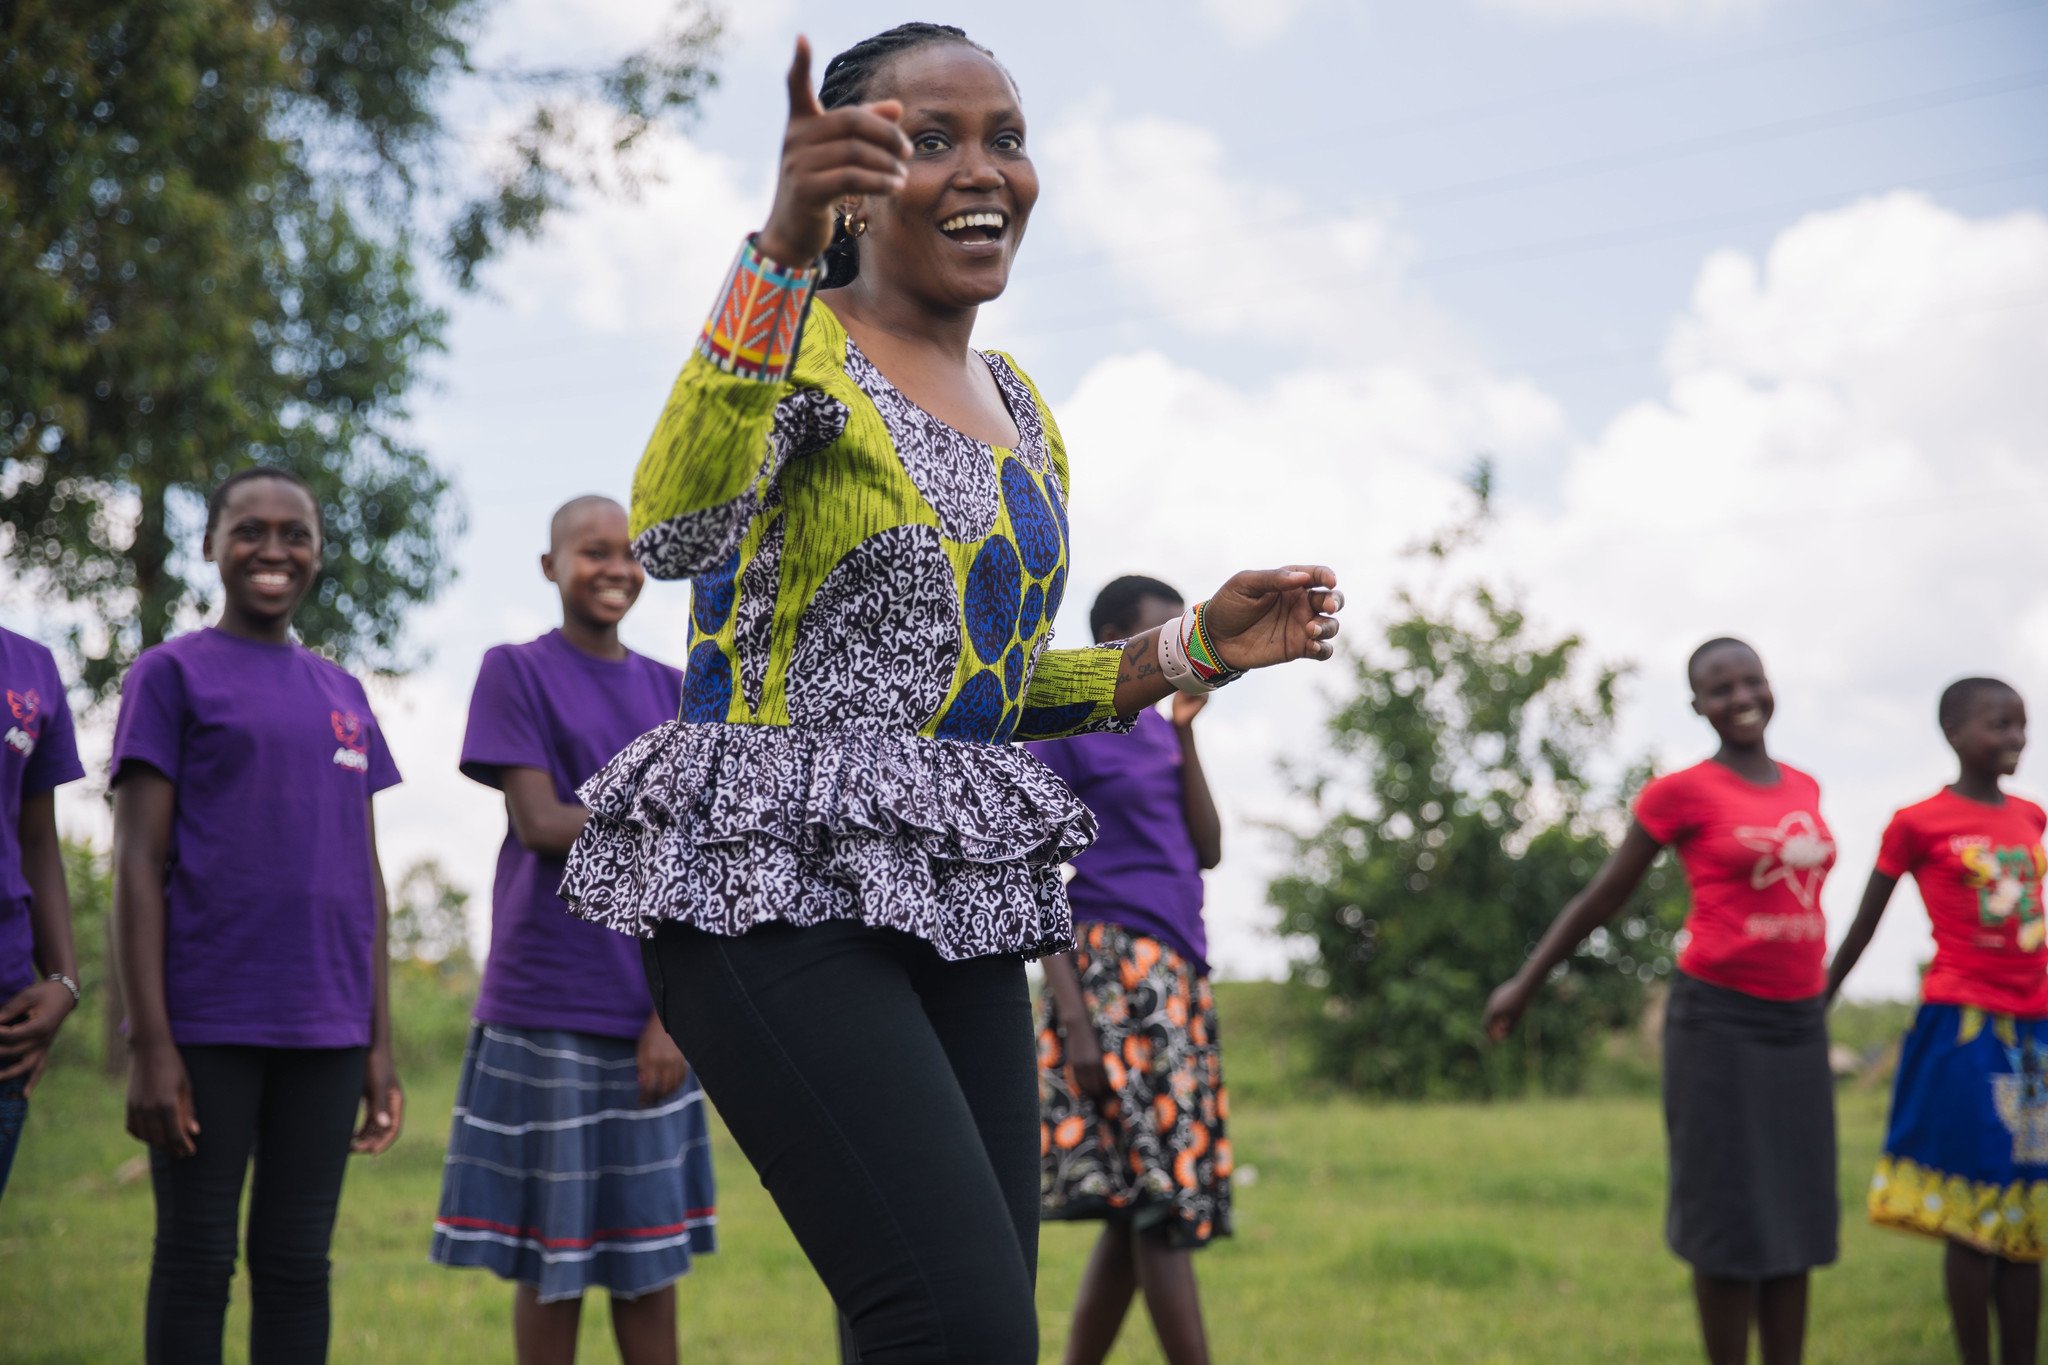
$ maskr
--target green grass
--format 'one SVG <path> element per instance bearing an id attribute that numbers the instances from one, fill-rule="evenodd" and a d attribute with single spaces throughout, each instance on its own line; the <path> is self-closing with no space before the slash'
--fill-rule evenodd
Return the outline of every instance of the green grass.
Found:
<path id="1" fill-rule="evenodd" d="M 1241 1166 L 1237 1235 L 1198 1258 L 1216 1359 L 1235 1363 L 1688 1361 L 1699 1358 L 1685 1269 L 1662 1246 L 1663 1155 L 1657 1101 L 1644 1093 L 1492 1105 L 1386 1106 L 1321 1095 L 1295 1086 L 1295 1051 L 1256 1027 L 1267 1002 L 1231 989 L 1220 1007 L 1234 1043 L 1233 1137 Z M 39 1093 L 0 1218 L 0 1357 L 11 1363 L 136 1360 L 152 1212 L 146 1178 L 135 1178 L 136 1146 L 120 1132 L 121 1089 L 79 1064 L 52 1073 Z M 412 1065 L 407 1135 L 389 1156 L 353 1166 L 336 1237 L 334 1361 L 485 1362 L 510 1359 L 509 1290 L 488 1274 L 434 1268 L 425 1259 L 457 1057 Z M 1881 1136 L 1883 1087 L 1854 1085 L 1841 1092 L 1844 1260 L 1815 1278 L 1811 1362 L 1913 1365 L 1950 1358 L 1935 1246 L 1871 1229 L 1861 1218 L 1861 1192 Z M 740 1363 L 830 1360 L 831 1307 L 743 1160 L 720 1131 L 716 1150 L 724 1246 L 680 1286 L 685 1360 Z M 1053 1223 L 1043 1230 L 1040 1307 L 1047 1361 L 1054 1359 L 1093 1229 Z M 585 1318 L 585 1360 L 612 1359 L 601 1298 L 593 1298 Z M 1116 1361 L 1158 1362 L 1142 1316 L 1133 1316 Z M 247 1293 L 239 1278 L 228 1359 L 243 1360 Z"/>

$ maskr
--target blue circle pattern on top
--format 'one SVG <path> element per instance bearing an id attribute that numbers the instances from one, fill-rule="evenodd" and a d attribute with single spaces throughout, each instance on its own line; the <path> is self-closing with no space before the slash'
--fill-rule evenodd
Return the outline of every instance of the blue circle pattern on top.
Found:
<path id="1" fill-rule="evenodd" d="M 1014 536 L 1025 568 L 1034 579 L 1051 572 L 1059 563 L 1065 536 L 1063 529 L 1037 484 L 1021 461 L 1011 459 L 1004 462 L 1001 477 L 1003 498 L 1009 512 Z"/>
<path id="2" fill-rule="evenodd" d="M 986 540 L 969 569 L 963 604 L 969 638 L 982 663 L 993 665 L 1001 658 L 1017 632 L 1021 590 L 1020 569 L 1017 553 L 1009 541 L 999 536 Z"/>
<path id="3" fill-rule="evenodd" d="M 1028 639 L 1036 630 L 1045 613 L 1045 592 L 1035 581 L 1026 589 L 1019 624 L 1019 636 Z"/>
<path id="4" fill-rule="evenodd" d="M 725 720 L 732 700 L 734 680 L 730 660 L 714 641 L 704 641 L 694 649 L 688 659 L 683 688 L 680 718 L 686 722 L 717 723 Z"/>
<path id="5" fill-rule="evenodd" d="M 1000 479 L 1003 504 L 1009 515 L 1011 536 L 997 534 L 983 542 L 968 570 L 961 604 L 968 638 L 980 663 L 989 666 L 972 671 L 934 729 L 939 737 L 972 742 L 1006 742 L 1021 728 L 1032 729 L 1023 698 L 1032 642 L 1058 606 L 1067 575 L 1062 561 L 1068 525 L 1054 479 L 1041 480 L 1020 459 L 1002 458 Z M 1093 708 L 1083 704 L 1080 709 L 1067 724 L 1079 724 Z M 1040 712 L 1041 725 L 1054 718 Z"/>
<path id="6" fill-rule="evenodd" d="M 1056 738 L 1086 721 L 1093 712 L 1093 704 L 1084 702 L 1045 707 L 1027 707 L 1021 709 L 1021 720 L 1013 727 L 1020 740 Z"/>
<path id="7" fill-rule="evenodd" d="M 985 743 L 993 740 L 1005 716 L 1005 700 L 1001 684 L 993 671 L 981 670 L 970 676 L 935 728 L 935 737 L 968 742 Z"/>
<path id="8" fill-rule="evenodd" d="M 692 592 L 692 616 L 697 629 L 704 634 L 714 634 L 721 630 L 731 615 L 735 601 L 735 582 L 739 569 L 740 549 L 736 546 L 720 567 L 694 580 Z"/>

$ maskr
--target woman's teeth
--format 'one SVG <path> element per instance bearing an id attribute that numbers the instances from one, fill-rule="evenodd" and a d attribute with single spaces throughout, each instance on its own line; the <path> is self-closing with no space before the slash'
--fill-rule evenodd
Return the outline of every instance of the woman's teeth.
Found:
<path id="1" fill-rule="evenodd" d="M 275 571 L 257 571 L 249 576 L 251 583 L 258 587 L 268 589 L 280 589 L 290 586 L 291 576 L 287 573 Z"/>
<path id="2" fill-rule="evenodd" d="M 597 601 L 611 605 L 625 605 L 629 600 L 628 594 L 624 590 L 615 588 L 603 588 L 596 591 L 594 595 Z"/>
<path id="3" fill-rule="evenodd" d="M 941 223 L 940 228 L 941 233 L 950 234 L 978 228 L 988 230 L 990 236 L 1000 235 L 1006 223 L 1004 215 L 996 212 L 978 212 L 958 215 Z"/>
<path id="4" fill-rule="evenodd" d="M 1763 720 L 1763 714 L 1761 710 L 1756 708 L 1748 708 L 1734 713 L 1731 718 L 1735 724 L 1747 726 L 1759 723 Z"/>

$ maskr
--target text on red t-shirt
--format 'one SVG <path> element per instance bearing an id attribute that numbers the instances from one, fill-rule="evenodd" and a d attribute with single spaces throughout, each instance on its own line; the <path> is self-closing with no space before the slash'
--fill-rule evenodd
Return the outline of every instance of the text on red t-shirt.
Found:
<path id="1" fill-rule="evenodd" d="M 1712 759 L 1652 781 L 1637 798 L 1636 821 L 1658 842 L 1675 848 L 1688 881 L 1692 902 L 1685 926 L 1688 938 L 1677 965 L 1690 976 L 1765 999 L 1805 999 L 1824 990 L 1825 919 L 1820 902 L 1821 888 L 1835 857 L 1834 840 L 1819 812 L 1819 787 L 1811 776 L 1780 762 L 1780 781 L 1764 786 L 1750 781 Z"/>

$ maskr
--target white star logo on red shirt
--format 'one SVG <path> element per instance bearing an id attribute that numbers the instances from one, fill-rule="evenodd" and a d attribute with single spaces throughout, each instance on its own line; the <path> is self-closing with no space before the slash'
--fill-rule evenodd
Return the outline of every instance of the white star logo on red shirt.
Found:
<path id="1" fill-rule="evenodd" d="M 1775 827 L 1738 827 L 1734 832 L 1736 839 L 1744 846 L 1761 854 L 1751 874 L 1752 889 L 1761 891 L 1778 882 L 1783 882 L 1804 909 L 1813 910 L 1834 846 L 1813 815 L 1803 810 L 1787 813 Z"/>

